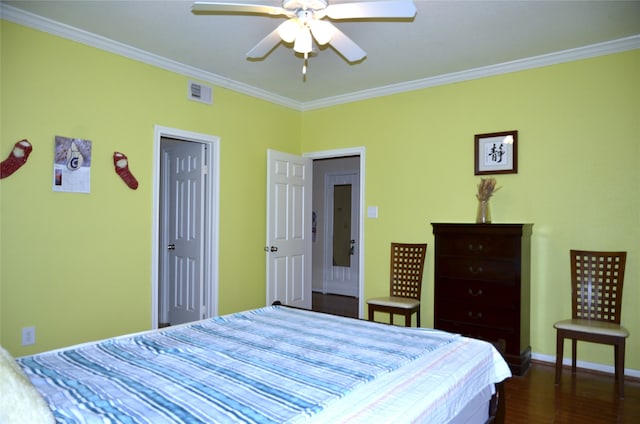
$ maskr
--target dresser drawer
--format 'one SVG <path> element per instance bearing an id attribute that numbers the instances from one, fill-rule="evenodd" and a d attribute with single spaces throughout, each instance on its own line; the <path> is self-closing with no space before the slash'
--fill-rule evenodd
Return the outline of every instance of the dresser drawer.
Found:
<path id="1" fill-rule="evenodd" d="M 448 277 L 456 279 L 477 280 L 484 280 L 505 282 L 514 282 L 519 281 L 520 273 L 520 261 L 492 260 L 480 258 L 452 257 L 441 257 L 436 264 L 437 268 L 437 278 L 444 278 Z"/>
<path id="2" fill-rule="evenodd" d="M 474 303 L 489 306 L 498 306 L 519 304 L 520 300 L 519 292 L 515 285 L 496 284 L 496 283 L 472 280 L 462 280 L 441 278 L 435 288 L 435 298 L 444 300 L 457 301 L 468 303 Z"/>
<path id="3" fill-rule="evenodd" d="M 484 259 L 491 257 L 498 258 L 511 258 L 519 256 L 520 248 L 520 239 L 512 237 L 506 237 L 483 235 L 470 235 L 458 236 L 438 237 L 436 240 L 436 246 L 440 255 L 461 255 L 473 257 L 481 257 Z"/>
<path id="4" fill-rule="evenodd" d="M 519 322 L 519 311 L 514 307 L 506 306 L 502 307 L 485 305 L 476 302 L 468 301 L 458 301 L 451 299 L 441 299 L 437 307 L 437 314 L 440 319 L 458 322 L 477 326 L 497 328 L 505 330 L 513 329 Z"/>

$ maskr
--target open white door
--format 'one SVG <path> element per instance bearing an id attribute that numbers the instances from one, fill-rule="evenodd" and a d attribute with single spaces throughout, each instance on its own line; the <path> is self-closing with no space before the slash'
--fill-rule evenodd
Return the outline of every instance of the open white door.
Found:
<path id="1" fill-rule="evenodd" d="M 268 150 L 267 177 L 267 238 L 266 242 L 267 292 L 267 306 L 277 300 L 288 305 L 308 309 L 312 308 L 311 249 L 311 213 L 312 159 L 272 150 Z"/>

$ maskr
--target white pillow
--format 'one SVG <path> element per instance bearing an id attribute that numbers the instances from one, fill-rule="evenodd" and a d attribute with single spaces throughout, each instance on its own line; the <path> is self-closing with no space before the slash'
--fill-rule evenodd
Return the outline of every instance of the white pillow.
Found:
<path id="1" fill-rule="evenodd" d="M 19 366 L 11 355 L 5 349 L 0 346 L 0 397 L 0 424 L 40 424 L 55 423 L 55 420 L 46 402 L 24 374 Z"/>

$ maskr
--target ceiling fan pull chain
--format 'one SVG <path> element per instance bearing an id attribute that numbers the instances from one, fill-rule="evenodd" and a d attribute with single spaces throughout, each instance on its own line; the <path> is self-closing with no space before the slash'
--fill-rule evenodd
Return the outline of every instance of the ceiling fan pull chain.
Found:
<path id="1" fill-rule="evenodd" d="M 307 62 L 308 60 L 308 53 L 305 52 L 304 55 L 304 60 L 302 69 L 303 79 L 304 80 L 306 80 Z"/>

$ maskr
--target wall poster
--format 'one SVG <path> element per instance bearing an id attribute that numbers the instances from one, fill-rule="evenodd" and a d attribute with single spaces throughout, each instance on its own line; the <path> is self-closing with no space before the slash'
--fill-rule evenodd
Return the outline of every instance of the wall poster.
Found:
<path id="1" fill-rule="evenodd" d="M 92 142 L 89 140 L 59 136 L 55 136 L 55 151 L 53 181 L 53 190 L 57 192 L 65 192 L 90 193 L 90 176 L 91 152 Z"/>

